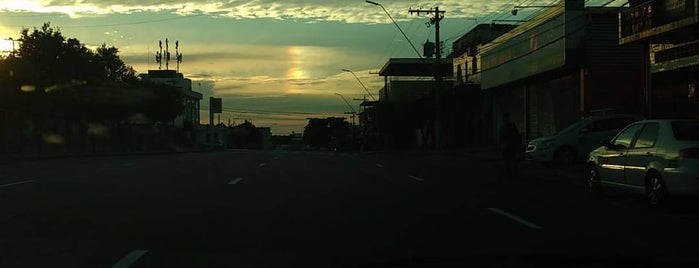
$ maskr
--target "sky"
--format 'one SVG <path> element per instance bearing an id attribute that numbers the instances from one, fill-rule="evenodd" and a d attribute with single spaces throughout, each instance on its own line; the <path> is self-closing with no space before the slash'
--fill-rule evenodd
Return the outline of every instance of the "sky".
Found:
<path id="1" fill-rule="evenodd" d="M 302 131 L 309 117 L 347 116 L 351 108 L 336 93 L 343 95 L 355 110 L 359 110 L 359 99 L 366 97 L 366 91 L 352 74 L 341 69 L 351 69 L 376 98 L 384 80 L 376 74 L 389 58 L 415 58 L 417 54 L 380 7 L 360 0 L 240 0 L 218 1 L 156 0 L 58 0 L 52 1 L 0 0 L 0 53 L 11 51 L 13 42 L 7 39 L 18 39 L 22 28 L 32 29 L 48 22 L 60 29 L 64 36 L 78 39 L 89 47 L 96 47 L 103 43 L 118 48 L 122 59 L 140 73 L 159 68 L 154 57 L 160 41 L 170 40 L 170 52 L 174 55 L 174 42 L 179 40 L 179 52 L 184 55 L 179 71 L 193 81 L 193 89 L 203 94 L 202 107 L 208 107 L 209 96 L 222 97 L 224 110 L 220 117 L 222 122 L 240 123 L 247 119 L 257 126 L 271 127 L 274 134 L 285 134 Z M 515 17 L 509 12 L 516 6 L 548 5 L 557 2 L 548 0 L 448 0 L 442 1 L 384 0 L 380 2 L 397 22 L 419 51 L 426 40 L 434 41 L 434 27 L 427 27 L 428 16 L 410 15 L 408 9 L 430 9 L 436 7 L 446 11 L 440 34 L 449 52 L 450 44 L 478 23 L 488 23 L 494 20 L 523 20 L 539 9 L 525 8 Z M 208 111 L 202 110 L 202 123 L 208 123 Z M 588 0 L 587 5 L 598 5 L 607 1 Z M 173 60 L 167 68 L 177 69 Z"/>

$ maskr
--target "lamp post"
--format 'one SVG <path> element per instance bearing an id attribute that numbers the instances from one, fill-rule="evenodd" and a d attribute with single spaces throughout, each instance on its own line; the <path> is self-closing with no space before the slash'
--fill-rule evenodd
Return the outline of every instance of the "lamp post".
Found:
<path id="1" fill-rule="evenodd" d="M 410 8 L 408 13 L 412 14 L 416 13 L 419 17 L 422 14 L 434 14 L 434 17 L 430 18 L 428 25 L 435 25 L 435 42 L 436 46 L 435 50 L 434 77 L 436 83 L 435 98 L 435 108 L 434 131 L 434 148 L 438 150 L 443 148 L 446 144 L 443 144 L 445 140 L 443 136 L 445 123 L 442 115 L 444 107 L 443 107 L 441 86 L 443 78 L 441 67 L 441 52 L 440 29 L 440 22 L 444 17 L 445 11 L 438 8 L 440 7 L 436 7 L 428 10 L 419 9 L 415 10 Z"/>
<path id="2" fill-rule="evenodd" d="M 338 93 L 334 93 L 334 95 L 340 96 L 346 104 L 347 104 L 351 111 L 352 125 L 355 125 L 355 116 L 357 113 L 356 111 L 343 95 Z"/>
<path id="3" fill-rule="evenodd" d="M 351 73 L 356 79 L 373 100 L 376 101 L 375 97 L 374 97 L 364 84 L 352 70 L 346 69 L 342 69 L 342 71 Z"/>
<path id="4" fill-rule="evenodd" d="M 367 0 L 364 2 L 381 7 L 385 13 L 402 34 L 404 37 L 409 43 L 415 52 L 418 56 L 418 58 L 422 58 L 422 54 L 417 50 L 415 46 L 407 36 L 400 26 L 397 23 L 390 14 L 385 8 L 382 4 L 373 1 Z"/>

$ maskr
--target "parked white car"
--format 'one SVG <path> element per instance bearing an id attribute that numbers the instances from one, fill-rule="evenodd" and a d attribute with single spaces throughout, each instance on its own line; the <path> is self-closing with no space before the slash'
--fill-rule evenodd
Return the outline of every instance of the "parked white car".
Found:
<path id="1" fill-rule="evenodd" d="M 568 164 L 576 161 L 580 161 L 584 160 L 588 153 L 601 145 L 605 141 L 609 141 L 620 130 L 629 124 L 644 119 L 640 116 L 627 114 L 618 114 L 616 115 L 610 115 L 594 116 L 586 118 L 571 125 L 555 135 L 534 139 L 529 142 L 526 148 L 525 157 L 526 160 L 541 162 L 555 162 L 561 164 Z"/>
<path id="2" fill-rule="evenodd" d="M 630 125 L 617 134 L 612 140 L 589 154 L 587 162 L 587 182 L 588 190 L 592 193 L 598 193 L 605 187 L 621 188 L 645 194 L 650 204 L 657 206 L 662 205 L 668 197 L 673 196 L 699 195 L 699 120 L 644 120 Z"/>

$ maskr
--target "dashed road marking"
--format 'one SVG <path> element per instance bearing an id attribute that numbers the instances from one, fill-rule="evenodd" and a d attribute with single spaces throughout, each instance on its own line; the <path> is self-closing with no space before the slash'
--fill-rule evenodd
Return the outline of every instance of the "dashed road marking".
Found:
<path id="1" fill-rule="evenodd" d="M 133 250 L 128 254 L 121 259 L 115 264 L 111 267 L 114 268 L 127 268 L 134 264 L 136 261 L 148 252 L 148 250 Z"/>
<path id="2" fill-rule="evenodd" d="M 260 162 L 259 167 L 263 167 L 267 165 L 266 163 L 261 163 Z"/>
<path id="3" fill-rule="evenodd" d="M 273 160 L 278 160 L 279 158 L 280 157 L 277 156 L 273 157 Z"/>
<path id="4" fill-rule="evenodd" d="M 244 179 L 241 177 L 239 177 L 233 180 L 228 183 L 230 185 L 234 185 L 238 183 Z"/>
<path id="5" fill-rule="evenodd" d="M 32 180 L 25 180 L 27 181 L 23 181 L 11 183 L 0 185 L 0 188 L 5 187 L 7 187 L 17 185 L 25 184 L 35 182 Z"/>
<path id="6" fill-rule="evenodd" d="M 376 167 L 380 168 L 384 168 L 384 165 L 380 164 L 376 164 Z"/>
<path id="7" fill-rule="evenodd" d="M 424 181 L 424 179 L 411 175 L 408 176 L 408 177 L 417 181 L 422 181 L 420 182 Z"/>
<path id="8" fill-rule="evenodd" d="M 504 217 L 508 218 L 528 227 L 534 229 L 542 229 L 544 228 L 540 226 L 516 216 L 502 210 L 495 208 L 487 208 L 490 210 Z"/>

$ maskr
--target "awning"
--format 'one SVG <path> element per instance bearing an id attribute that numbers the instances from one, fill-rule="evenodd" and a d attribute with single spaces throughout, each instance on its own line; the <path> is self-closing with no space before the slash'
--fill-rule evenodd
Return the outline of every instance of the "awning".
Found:
<path id="1" fill-rule="evenodd" d="M 380 76 L 414 76 L 431 77 L 435 75 L 434 71 L 436 59 L 432 58 L 418 59 L 420 58 L 391 58 L 381 69 L 379 73 Z M 453 64 L 451 59 L 441 59 L 440 64 L 442 77 L 451 77 L 453 73 Z"/>

